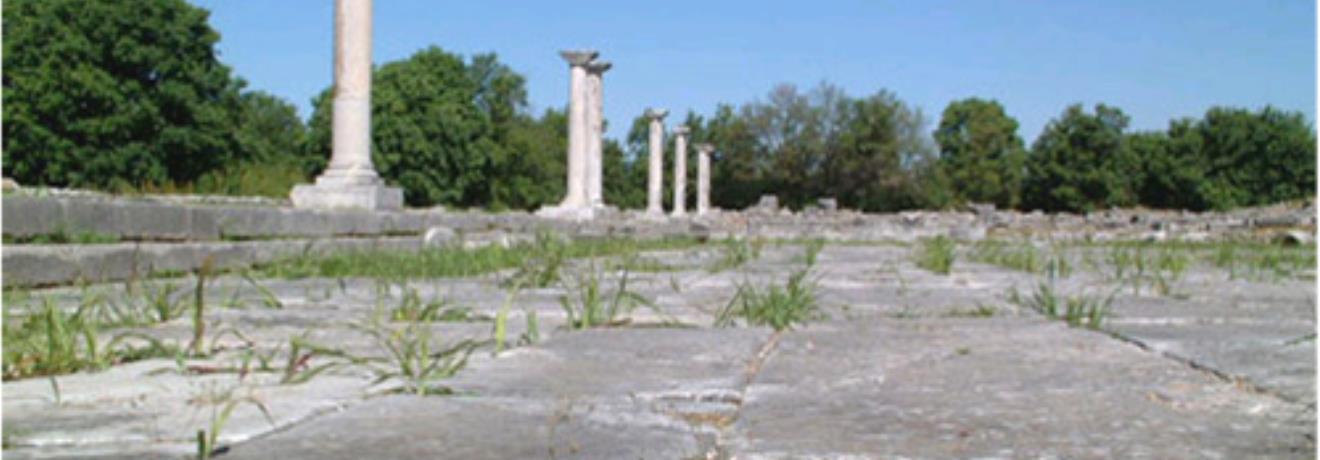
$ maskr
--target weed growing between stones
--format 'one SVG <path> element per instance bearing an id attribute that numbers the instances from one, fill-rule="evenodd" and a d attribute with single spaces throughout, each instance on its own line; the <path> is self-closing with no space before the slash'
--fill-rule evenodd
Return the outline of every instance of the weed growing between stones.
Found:
<path id="1" fill-rule="evenodd" d="M 1052 283 L 1040 283 L 1037 288 L 1030 296 L 1025 298 L 1014 288 L 1009 294 L 1009 302 L 1029 308 L 1049 318 L 1062 320 L 1072 327 L 1084 327 L 1090 329 L 1099 329 L 1108 315 L 1113 298 L 1113 294 L 1103 298 L 1093 295 L 1064 296 L 1057 293 Z"/>
<path id="2" fill-rule="evenodd" d="M 365 251 L 349 251 L 323 255 L 304 255 L 282 260 L 257 269 L 257 273 L 264 277 L 289 278 L 323 277 L 332 278 L 361 277 L 398 280 L 475 276 L 506 269 L 523 267 L 528 260 L 549 255 L 561 261 L 585 257 L 599 257 L 632 253 L 645 250 L 685 248 L 700 244 L 697 240 L 690 238 L 639 240 L 624 238 L 610 238 L 575 240 L 556 243 L 554 238 L 548 236 L 537 240 L 543 242 L 521 243 L 507 247 L 494 245 L 477 248 L 465 248 L 457 245 L 413 251 L 391 250 Z M 542 268 L 540 275 L 556 274 L 559 269 Z"/>
<path id="3" fill-rule="evenodd" d="M 231 327 L 210 327 L 206 320 L 206 286 L 213 278 L 213 264 L 209 258 L 196 273 L 195 285 L 191 292 L 180 290 L 175 284 L 141 285 L 134 281 L 125 284 L 125 297 L 118 299 L 84 288 L 77 308 L 70 311 L 57 307 L 50 298 L 42 299 L 42 305 L 37 310 L 18 315 L 8 306 L 5 311 L 4 332 L 4 379 L 14 379 L 46 375 L 55 375 L 87 370 L 100 370 L 115 364 L 149 358 L 171 357 L 181 361 L 184 356 L 203 357 L 211 354 L 222 337 L 229 335 L 251 343 L 240 331 Z M 130 327 L 147 327 L 184 317 L 191 307 L 191 339 L 185 346 L 156 338 L 141 332 L 106 333 L 107 330 Z M 267 307 L 278 308 L 281 304 L 267 300 Z M 209 344 L 206 340 L 209 328 L 212 335 Z M 249 280 L 253 285 L 263 289 L 255 280 Z M 238 303 L 237 294 L 229 302 Z"/>
<path id="4" fill-rule="evenodd" d="M 1121 285 L 1125 284 L 1131 287 L 1133 295 L 1139 295 L 1144 286 L 1151 286 L 1157 294 L 1166 296 L 1174 294 L 1175 286 L 1182 278 L 1190 264 L 1190 258 L 1182 251 L 1170 246 L 1156 247 L 1149 245 L 1115 245 L 1106 252 L 1105 262 L 1109 270 L 1108 277 Z"/>
<path id="5" fill-rule="evenodd" d="M 1277 281 L 1296 276 L 1302 272 L 1316 269 L 1316 251 L 1314 245 L 1307 245 L 1288 247 L 1276 244 L 1251 245 L 1242 243 L 1228 242 L 1217 244 L 1209 258 L 1213 265 L 1228 272 L 1229 280 L 1244 279 L 1255 281 Z"/>
<path id="6" fill-rule="evenodd" d="M 817 281 L 810 278 L 810 273 L 817 261 L 817 256 L 824 246 L 824 240 L 814 240 L 820 243 L 809 242 L 805 245 L 803 259 L 805 266 L 791 274 L 783 287 L 772 285 L 761 289 L 747 281 L 740 283 L 734 296 L 716 315 L 715 324 L 718 328 L 735 325 L 737 318 L 742 318 L 750 326 L 768 325 L 778 331 L 790 328 L 794 325 L 823 317 L 816 299 Z"/>
<path id="7" fill-rule="evenodd" d="M 638 307 L 646 307 L 656 310 L 655 304 L 641 295 L 629 290 L 628 284 L 630 277 L 630 272 L 626 270 L 622 271 L 612 292 L 606 293 L 602 288 L 602 273 L 593 263 L 585 272 L 577 275 L 571 285 L 565 282 L 565 289 L 570 293 L 560 297 L 561 308 L 566 312 L 568 327 L 572 329 L 583 329 L 595 327 L 607 327 L 623 325 L 631 321 L 628 316 Z"/>
<path id="8" fill-rule="evenodd" d="M 416 289 L 405 286 L 401 286 L 403 293 L 402 298 L 399 303 L 390 310 L 390 318 L 394 321 L 419 321 L 460 322 L 472 320 L 472 309 L 453 305 L 444 298 L 436 298 L 424 301 Z"/>
<path id="9" fill-rule="evenodd" d="M 734 326 L 740 317 L 749 326 L 769 326 L 777 330 L 789 329 L 795 324 L 803 323 L 822 317 L 816 298 L 816 281 L 809 278 L 809 267 L 793 272 L 783 287 L 772 285 L 761 289 L 747 281 L 739 284 L 735 295 L 726 306 L 717 313 L 715 323 L 717 327 Z"/>
<path id="10" fill-rule="evenodd" d="M 212 409 L 209 429 L 199 429 L 196 436 L 197 444 L 197 457 L 201 460 L 209 459 L 215 454 L 224 452 L 218 445 L 219 436 L 235 409 L 244 404 L 251 405 L 259 409 L 269 422 L 274 425 L 274 420 L 267 406 L 253 394 L 238 396 L 234 395 L 236 388 L 230 388 L 223 391 L 213 392 L 200 398 L 195 398 L 193 402 L 210 405 Z"/>
<path id="11" fill-rule="evenodd" d="M 465 366 L 469 356 L 481 343 L 470 340 L 464 340 L 451 344 L 441 344 L 434 338 L 431 328 L 432 322 L 424 320 L 410 321 L 401 326 L 393 325 L 381 320 L 377 313 L 367 322 L 353 327 L 372 338 L 378 347 L 386 351 L 386 357 L 354 357 L 341 351 L 338 355 L 347 359 L 348 363 L 362 367 L 373 374 L 376 384 L 391 380 L 397 380 L 403 384 L 402 391 L 421 396 L 432 394 L 447 394 L 451 392 L 448 388 L 437 385 L 438 381 L 449 377 Z"/>
<path id="12" fill-rule="evenodd" d="M 551 234 L 544 232 L 540 232 L 533 243 L 529 248 L 529 253 L 522 261 L 516 272 L 504 284 L 509 285 L 531 286 L 537 288 L 544 288 L 552 285 L 560 280 L 560 271 L 568 257 L 567 250 L 567 243 Z"/>
<path id="13" fill-rule="evenodd" d="M 968 254 L 968 258 L 973 261 L 1029 273 L 1041 273 L 1047 271 L 1054 271 L 1057 276 L 1068 277 L 1071 273 L 1071 266 L 1066 256 L 1057 248 L 1047 251 L 1041 249 L 1029 243 L 1016 244 L 995 240 L 982 240 L 973 246 L 972 251 Z"/>
<path id="14" fill-rule="evenodd" d="M 763 239 L 741 239 L 727 238 L 720 244 L 720 258 L 709 267 L 708 271 L 715 273 L 740 267 L 760 257 L 765 243 Z"/>
<path id="15" fill-rule="evenodd" d="M 956 242 L 944 235 L 933 238 L 923 239 L 914 256 L 914 261 L 919 267 L 937 274 L 949 275 L 956 258 Z"/>
<path id="16" fill-rule="evenodd" d="M 958 317 L 975 318 L 987 318 L 995 316 L 996 311 L 993 307 L 986 305 L 977 305 L 976 307 L 967 309 L 957 308 L 948 312 L 943 316 L 954 318 Z"/>
<path id="17" fill-rule="evenodd" d="M 99 370 L 117 363 L 153 357 L 170 356 L 177 353 L 177 349 L 155 338 L 140 333 L 126 332 L 115 335 L 102 344 L 100 333 L 100 326 L 92 317 L 91 308 L 85 305 L 72 313 L 67 313 L 55 306 L 51 299 L 45 299 L 42 310 L 19 321 L 9 319 L 5 320 L 3 337 L 4 351 L 4 380 L 47 375 L 58 375 L 90 369 Z M 145 347 L 131 347 L 130 342 L 145 343 Z"/>
<path id="18" fill-rule="evenodd" d="M 822 238 L 818 238 L 816 239 L 811 239 L 804 244 L 804 251 L 803 262 L 809 267 L 816 265 L 820 253 L 824 248 L 827 242 Z"/>

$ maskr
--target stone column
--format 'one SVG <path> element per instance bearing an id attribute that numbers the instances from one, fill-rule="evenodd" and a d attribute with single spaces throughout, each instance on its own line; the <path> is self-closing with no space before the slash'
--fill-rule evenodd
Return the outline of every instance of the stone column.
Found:
<path id="1" fill-rule="evenodd" d="M 372 164 L 371 107 L 372 60 L 372 0 L 336 0 L 335 29 L 335 75 L 332 129 L 332 154 L 328 167 L 313 185 L 297 185 L 290 195 L 295 207 L 314 208 L 339 208 L 398 209 L 402 207 L 402 191 L 398 188 L 384 186 Z"/>
<path id="2" fill-rule="evenodd" d="M 587 96 L 586 115 L 588 136 L 586 162 L 586 188 L 589 205 L 593 207 L 603 207 L 603 128 L 603 73 L 609 70 L 612 66 L 611 62 L 598 61 L 589 63 L 585 67 L 587 78 Z"/>
<path id="3" fill-rule="evenodd" d="M 683 124 L 674 128 L 675 142 L 674 198 L 672 216 L 682 216 L 686 214 L 685 203 L 686 169 L 686 150 L 687 136 L 689 132 L 689 128 Z"/>
<path id="4" fill-rule="evenodd" d="M 647 191 L 648 191 L 647 214 L 652 215 L 663 215 L 662 202 L 663 160 L 663 120 L 668 114 L 668 110 L 648 108 L 645 113 L 649 120 L 649 161 Z"/>
<path id="5" fill-rule="evenodd" d="M 587 154 L 589 133 L 587 116 L 588 96 L 586 64 L 598 56 L 598 52 L 590 50 L 560 51 L 561 56 L 570 64 L 570 81 L 568 123 L 567 171 L 566 194 L 559 207 L 565 209 L 579 209 L 587 207 L 588 201 L 586 186 L 587 180 Z"/>
<path id="6" fill-rule="evenodd" d="M 706 143 L 701 143 L 694 146 L 698 154 L 697 202 L 696 209 L 697 215 L 706 215 L 710 210 L 710 188 L 711 184 L 710 157 L 714 149 L 713 145 Z"/>

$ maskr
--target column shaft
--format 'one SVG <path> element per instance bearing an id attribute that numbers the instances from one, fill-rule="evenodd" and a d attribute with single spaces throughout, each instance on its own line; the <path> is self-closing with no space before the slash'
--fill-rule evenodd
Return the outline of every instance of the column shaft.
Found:
<path id="1" fill-rule="evenodd" d="M 710 144 L 701 144 L 697 146 L 698 158 L 697 205 L 697 215 L 703 215 L 709 212 L 710 208 L 710 193 L 711 183 L 710 158 L 713 148 Z"/>
<path id="2" fill-rule="evenodd" d="M 686 148 L 688 129 L 685 125 L 674 128 L 675 140 L 675 145 L 674 198 L 672 215 L 677 216 L 681 216 L 686 214 L 685 199 L 685 190 L 687 177 L 686 154 L 687 156 Z"/>
<path id="3" fill-rule="evenodd" d="M 586 156 L 586 189 L 588 204 L 594 207 L 604 206 L 603 189 L 603 73 L 611 68 L 611 64 L 607 62 L 593 62 L 586 65 L 587 77 L 587 86 L 586 123 L 588 136 Z"/>
<path id="4" fill-rule="evenodd" d="M 662 201 L 663 161 L 663 120 L 668 112 L 663 110 L 648 109 L 646 114 L 650 118 L 649 129 L 649 161 L 647 191 L 648 190 L 647 213 L 652 215 L 663 214 Z"/>
<path id="5" fill-rule="evenodd" d="M 324 177 L 335 182 L 362 183 L 376 183 L 378 179 L 372 163 L 371 150 L 372 14 L 372 0 L 337 0 L 335 22 L 335 79 L 332 119 L 332 156 Z"/>

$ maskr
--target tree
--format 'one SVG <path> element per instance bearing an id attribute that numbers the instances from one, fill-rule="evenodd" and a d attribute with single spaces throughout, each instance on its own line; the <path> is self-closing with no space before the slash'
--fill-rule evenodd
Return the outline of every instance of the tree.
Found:
<path id="1" fill-rule="evenodd" d="M 932 153 L 929 144 L 923 140 L 924 119 L 920 112 L 909 108 L 888 91 L 881 91 L 867 98 L 848 101 L 843 123 L 824 166 L 824 173 L 821 182 L 826 188 L 825 194 L 839 199 L 840 205 L 874 212 L 885 212 L 927 205 L 940 205 L 944 203 L 927 203 L 915 193 L 918 184 L 914 166 L 926 164 Z"/>
<path id="2" fill-rule="evenodd" d="M 712 206 L 730 209 L 741 209 L 754 205 L 760 197 L 769 190 L 765 180 L 769 168 L 760 152 L 757 141 L 746 120 L 738 116 L 732 106 L 727 104 L 720 104 L 704 128 L 707 138 L 716 148 L 712 158 Z"/>
<path id="3" fill-rule="evenodd" d="M 308 175 L 315 172 L 313 160 L 302 157 L 302 146 L 305 141 L 306 129 L 293 105 L 284 100 L 264 92 L 254 91 L 243 93 L 240 97 L 240 112 L 236 129 L 237 140 L 245 160 L 257 162 L 290 161 L 307 170 Z"/>
<path id="4" fill-rule="evenodd" d="M 1002 208 L 1013 208 L 1019 205 L 1021 184 L 1025 170 L 1025 151 L 1022 140 L 1017 134 L 1018 122 L 1007 115 L 998 101 L 970 98 L 952 102 L 944 109 L 939 126 L 933 134 L 940 151 L 939 163 L 955 191 L 958 201 L 993 203 Z"/>
<path id="5" fill-rule="evenodd" d="M 1171 127 L 1171 136 L 1179 140 L 1179 155 L 1192 158 L 1189 162 L 1199 163 L 1203 168 L 1204 181 L 1199 191 L 1206 205 L 1218 209 L 1269 204 L 1281 201 L 1315 196 L 1316 182 L 1316 140 L 1314 131 L 1301 113 L 1280 111 L 1269 106 L 1254 113 L 1245 109 L 1216 107 L 1208 110 L 1204 118 L 1194 124 Z"/>
<path id="6" fill-rule="evenodd" d="M 1140 166 L 1125 144 L 1123 132 L 1130 119 L 1119 109 L 1102 104 L 1096 105 L 1094 114 L 1085 113 L 1079 103 L 1067 108 L 1061 117 L 1051 121 L 1034 143 L 1028 157 L 1023 202 L 1029 208 L 1051 211 L 1068 211 L 1079 212 L 1121 206 L 1129 206 L 1136 203 L 1133 178 L 1139 173 Z"/>
<path id="7" fill-rule="evenodd" d="M 230 77 L 230 69 L 218 61 L 214 47 L 220 36 L 207 23 L 208 13 L 181 0 L 152 0 L 129 2 L 110 0 L 13 0 L 4 2 L 3 68 L 4 172 L 22 183 L 102 188 L 145 183 L 188 182 L 245 156 L 234 131 L 242 83 Z"/>

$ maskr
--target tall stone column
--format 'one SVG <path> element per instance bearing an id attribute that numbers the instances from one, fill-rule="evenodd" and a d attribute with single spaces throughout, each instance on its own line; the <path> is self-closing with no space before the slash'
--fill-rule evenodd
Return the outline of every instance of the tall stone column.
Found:
<path id="1" fill-rule="evenodd" d="M 589 133 L 587 115 L 588 101 L 586 65 L 598 56 L 598 52 L 591 50 L 560 51 L 561 56 L 570 64 L 570 81 L 568 123 L 567 171 L 566 196 L 557 208 L 565 211 L 586 208 L 589 203 L 586 189 L 587 177 L 587 154 Z"/>
<path id="2" fill-rule="evenodd" d="M 663 120 L 668 114 L 668 110 L 648 108 L 645 113 L 649 120 L 649 161 L 647 191 L 648 191 L 647 214 L 652 215 L 663 215 L 662 200 L 663 162 Z"/>
<path id="3" fill-rule="evenodd" d="M 697 189 L 697 207 L 696 211 L 697 215 L 706 215 L 710 210 L 710 194 L 711 184 L 710 157 L 715 148 L 709 143 L 701 143 L 694 146 L 698 154 Z"/>
<path id="4" fill-rule="evenodd" d="M 689 128 L 683 124 L 673 129 L 675 140 L 674 198 L 672 216 L 682 216 L 686 214 L 685 201 L 686 173 L 687 171 L 686 160 L 687 136 L 689 132 Z"/>
<path id="5" fill-rule="evenodd" d="M 402 189 L 385 186 L 374 169 L 372 161 L 371 102 L 372 62 L 372 0 L 336 0 L 335 29 L 335 78 L 332 129 L 332 154 L 328 167 L 313 185 L 298 185 L 292 190 L 291 199 L 296 207 L 311 208 L 358 208 L 387 210 L 402 208 Z"/>
<path id="6" fill-rule="evenodd" d="M 595 61 L 586 65 L 588 103 L 586 107 L 587 130 L 588 136 L 586 162 L 586 188 L 589 205 L 593 207 L 603 207 L 603 128 L 603 73 L 609 70 L 612 66 L 611 62 L 601 61 Z"/>

